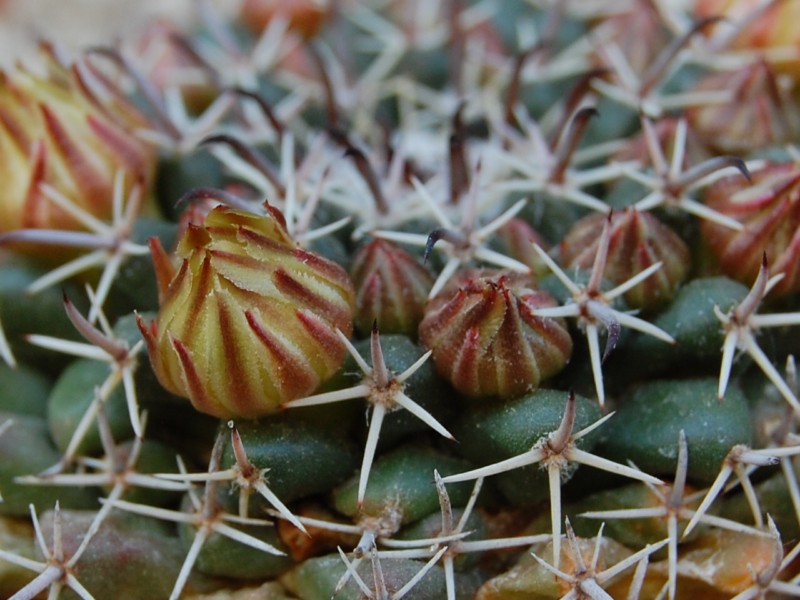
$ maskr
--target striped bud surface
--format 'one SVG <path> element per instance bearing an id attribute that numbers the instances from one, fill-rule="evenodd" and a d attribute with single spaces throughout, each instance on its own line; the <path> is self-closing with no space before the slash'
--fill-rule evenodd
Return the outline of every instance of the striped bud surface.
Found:
<path id="1" fill-rule="evenodd" d="M 703 238 L 710 248 L 725 274 L 748 285 L 754 281 L 760 269 L 763 252 L 767 255 L 771 274 L 784 273 L 785 277 L 772 288 L 771 297 L 786 295 L 800 290 L 800 169 L 797 165 L 771 163 L 752 173 L 752 184 L 737 176 L 721 179 L 707 189 L 704 200 L 709 207 L 742 223 L 745 229 L 737 231 L 704 220 L 701 224 Z"/>
<path id="2" fill-rule="evenodd" d="M 429 301 L 419 332 L 421 343 L 433 351 L 433 360 L 438 371 L 462 394 L 473 397 L 511 397 L 535 390 L 542 381 L 556 374 L 565 366 L 571 355 L 572 341 L 563 320 L 536 316 L 534 310 L 557 305 L 555 300 L 545 292 L 532 289 L 530 275 L 505 271 L 467 270 L 452 280 L 442 291 Z"/>
<path id="3" fill-rule="evenodd" d="M 778 83 L 778 75 L 771 65 L 762 60 L 731 71 L 709 74 L 699 80 L 694 89 L 695 94 L 711 93 L 715 90 L 724 89 L 729 91 L 730 101 L 722 103 L 711 103 L 687 108 L 686 117 L 690 126 L 709 149 L 718 154 L 733 154 L 740 155 L 779 144 L 791 143 L 797 134 L 797 111 L 790 96 Z"/>
<path id="4" fill-rule="evenodd" d="M 123 171 L 128 188 L 140 181 L 147 188 L 155 172 L 156 150 L 133 136 L 134 130 L 145 126 L 145 120 L 132 104 L 119 104 L 112 107 L 116 112 L 114 119 L 84 94 L 75 70 L 61 64 L 45 49 L 49 72 L 46 77 L 20 67 L 11 72 L 0 74 L 0 176 L 3 182 L 3 200 L 0 204 L 0 233 L 23 228 L 79 229 L 84 226 L 71 215 L 51 201 L 42 191 L 42 184 L 50 186 L 78 207 L 103 220 L 111 218 L 114 181 L 117 171 Z"/>
<path id="5" fill-rule="evenodd" d="M 383 334 L 398 333 L 416 336 L 419 323 L 422 319 L 425 303 L 433 282 L 432 274 L 403 248 L 391 241 L 375 239 L 360 248 L 354 257 L 351 272 L 356 289 L 356 327 L 365 334 L 371 331 L 374 321 Z"/>
<path id="6" fill-rule="evenodd" d="M 608 253 L 604 277 L 616 285 L 620 285 L 659 261 L 663 264 L 655 273 L 625 293 L 624 298 L 629 307 L 650 312 L 663 308 L 674 296 L 681 283 L 687 278 L 692 263 L 688 246 L 675 232 L 650 213 L 629 208 L 612 214 Z M 608 218 L 607 214 L 595 213 L 587 216 L 577 222 L 560 244 L 559 251 L 565 268 L 590 269 L 595 259 L 602 230 Z"/>
<path id="7" fill-rule="evenodd" d="M 157 323 L 140 324 L 158 380 L 170 391 L 189 398 L 197 410 L 222 418 L 256 418 L 276 411 L 281 403 L 310 394 L 340 367 L 347 352 L 335 330 L 351 335 L 354 292 L 347 273 L 335 263 L 299 248 L 289 236 L 282 213 L 269 206 L 264 216 L 218 206 L 209 213 L 203 226 L 189 225 L 176 250 L 182 262 L 164 293 Z"/>

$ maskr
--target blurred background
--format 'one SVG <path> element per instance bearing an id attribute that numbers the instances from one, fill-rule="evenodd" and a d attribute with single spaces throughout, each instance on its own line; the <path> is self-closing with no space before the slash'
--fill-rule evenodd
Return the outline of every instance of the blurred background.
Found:
<path id="1" fill-rule="evenodd" d="M 7 68 L 20 58 L 28 62 L 36 56 L 36 42 L 40 39 L 56 40 L 69 50 L 74 51 L 92 44 L 108 43 L 121 38 L 131 38 L 151 19 L 157 17 L 167 17 L 181 21 L 192 21 L 200 2 L 212 3 L 215 8 L 226 13 L 237 12 L 241 0 L 7 0 L 0 0 L 0 67 Z"/>

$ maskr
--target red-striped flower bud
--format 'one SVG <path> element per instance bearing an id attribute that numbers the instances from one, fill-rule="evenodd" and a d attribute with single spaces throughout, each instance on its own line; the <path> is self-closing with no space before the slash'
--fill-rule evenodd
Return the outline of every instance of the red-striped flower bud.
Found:
<path id="1" fill-rule="evenodd" d="M 281 403 L 310 394 L 339 368 L 347 352 L 336 331 L 351 335 L 354 292 L 348 276 L 340 266 L 298 247 L 289 236 L 282 213 L 269 206 L 266 215 L 255 215 L 219 205 L 209 213 L 203 226 L 189 225 L 176 250 L 183 262 L 164 291 L 157 323 L 140 324 L 158 380 L 171 392 L 188 397 L 199 411 L 223 418 L 237 417 L 254 418 L 276 411 Z M 161 270 L 169 261 L 155 260 Z M 159 282 L 167 280 L 161 272 Z"/>
<path id="2" fill-rule="evenodd" d="M 661 268 L 624 294 L 624 299 L 630 307 L 647 311 L 657 310 L 670 301 L 680 285 L 687 278 L 691 264 L 691 256 L 687 245 L 677 234 L 650 213 L 629 208 L 611 215 L 611 226 L 607 259 L 604 277 L 615 285 L 620 285 L 659 261 Z M 566 268 L 590 269 L 598 251 L 598 245 L 604 225 L 608 220 L 608 214 L 595 213 L 587 216 L 577 222 L 560 244 L 559 249 L 562 261 Z"/>
<path id="3" fill-rule="evenodd" d="M 707 206 L 742 223 L 744 228 L 738 231 L 707 221 L 700 222 L 703 238 L 718 261 L 723 272 L 732 278 L 748 284 L 755 280 L 761 267 L 762 257 L 766 253 L 771 273 L 784 273 L 785 277 L 772 288 L 771 298 L 800 291 L 800 168 L 794 164 L 776 164 L 772 163 L 752 173 L 752 184 L 739 177 L 730 177 L 719 180 L 707 189 L 704 199 Z"/>
<path id="4" fill-rule="evenodd" d="M 714 152 L 722 154 L 741 154 L 794 140 L 797 132 L 797 112 L 787 91 L 779 84 L 773 68 L 765 61 L 761 60 L 732 71 L 713 73 L 700 79 L 695 87 L 694 93 L 714 92 L 720 90 L 726 90 L 732 98 L 727 102 L 694 106 L 687 109 L 685 114 L 692 128 L 700 139 Z"/>
<path id="5" fill-rule="evenodd" d="M 383 334 L 399 333 L 416 336 L 419 323 L 422 319 L 426 300 L 433 283 L 433 275 L 401 247 L 394 243 L 383 239 L 375 239 L 360 248 L 354 257 L 351 272 L 356 289 L 356 327 L 364 334 L 370 332 L 375 322 Z"/>
<path id="6" fill-rule="evenodd" d="M 529 275 L 502 271 L 467 270 L 456 277 L 437 295 L 429 301 L 419 332 L 421 343 L 433 351 L 433 359 L 438 372 L 450 381 L 459 392 L 472 397 L 498 396 L 509 397 L 532 391 L 544 380 L 556 374 L 565 366 L 571 355 L 572 340 L 563 320 L 536 316 L 535 309 L 557 305 L 548 293 L 531 289 Z"/>
<path id="7" fill-rule="evenodd" d="M 111 219 L 115 176 L 121 170 L 129 187 L 142 182 L 147 186 L 155 172 L 156 150 L 132 135 L 134 128 L 145 126 L 144 117 L 131 105 L 119 100 L 113 120 L 84 94 L 76 71 L 59 64 L 52 53 L 45 53 L 49 70 L 47 76 L 40 76 L 21 67 L 7 74 L 0 74 L 0 178 L 3 182 L 3 199 L 0 203 L 0 233 L 25 228 L 80 229 L 85 226 L 50 199 L 44 191 L 44 186 L 49 186 L 75 206 L 102 220 Z"/>

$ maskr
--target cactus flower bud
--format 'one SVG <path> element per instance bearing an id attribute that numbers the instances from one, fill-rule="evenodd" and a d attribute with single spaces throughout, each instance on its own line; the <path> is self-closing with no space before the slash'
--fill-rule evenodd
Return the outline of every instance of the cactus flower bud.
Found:
<path id="1" fill-rule="evenodd" d="M 531 271 L 531 275 L 537 282 L 540 277 L 545 276 L 548 272 L 547 266 L 534 249 L 534 244 L 544 249 L 548 249 L 549 245 L 542 235 L 523 219 L 514 217 L 497 230 L 495 236 L 498 247 L 502 253 L 526 265 Z"/>
<path id="2" fill-rule="evenodd" d="M 548 293 L 530 289 L 530 275 L 500 271 L 466 270 L 455 278 L 438 294 L 429 301 L 419 331 L 421 343 L 433 351 L 434 364 L 441 375 L 448 379 L 459 392 L 472 397 L 498 396 L 503 397 L 515 396 L 536 389 L 542 381 L 558 372 L 565 366 L 571 355 L 572 341 L 564 322 L 559 319 L 534 316 L 534 310 L 557 305 Z"/>
<path id="3" fill-rule="evenodd" d="M 197 410 L 222 418 L 255 418 L 276 411 L 282 403 L 311 393 L 339 368 L 347 352 L 335 330 L 351 335 L 354 298 L 353 287 L 345 271 L 338 265 L 298 247 L 289 236 L 282 213 L 268 205 L 266 215 L 251 214 L 220 205 L 208 213 L 203 226 L 189 225 L 176 250 L 183 262 L 162 294 L 162 301 L 157 322 L 139 322 L 156 375 L 166 389 L 189 398 Z M 155 260 L 163 272 L 169 260 Z M 161 287 L 167 278 L 162 272 L 158 277 Z"/>
<path id="4" fill-rule="evenodd" d="M 607 263 L 604 276 L 617 286 L 660 261 L 662 267 L 652 275 L 628 291 L 624 296 L 626 302 L 630 307 L 652 312 L 662 307 L 672 299 L 681 283 L 686 279 L 691 265 L 689 248 L 679 236 L 649 212 L 642 212 L 631 208 L 612 214 Z M 576 223 L 559 246 L 562 260 L 567 268 L 591 268 L 597 252 L 600 234 L 609 216 L 599 213 L 589 215 Z"/>
<path id="5" fill-rule="evenodd" d="M 800 4 L 795 1 L 763 2 L 756 0 L 697 0 L 694 7 L 695 17 L 701 19 L 714 16 L 725 17 L 711 32 L 716 35 L 719 28 L 722 36 L 727 35 L 732 28 L 741 27 L 729 43 L 731 48 L 741 50 L 761 51 L 779 71 L 797 74 L 800 69 L 800 61 L 797 51 L 800 46 L 800 36 L 796 24 L 800 18 Z M 784 52 L 772 52 L 782 48 Z"/>
<path id="6" fill-rule="evenodd" d="M 44 47 L 49 69 L 47 76 L 41 76 L 19 67 L 12 72 L 0 74 L 0 178 L 4 182 L 3 201 L 0 205 L 0 233 L 23 228 L 78 229 L 84 227 L 74 217 L 51 201 L 43 191 L 43 185 L 50 186 L 77 207 L 102 220 L 111 218 L 114 181 L 117 171 L 123 171 L 128 186 L 152 180 L 156 158 L 155 150 L 132 135 L 133 129 L 144 126 L 145 120 L 132 104 L 114 105 L 115 119 L 84 95 L 78 69 L 71 70 L 57 62 L 52 51 Z"/>
<path id="7" fill-rule="evenodd" d="M 433 276 L 403 248 L 392 242 L 381 239 L 375 239 L 359 249 L 354 258 L 351 272 L 356 289 L 356 303 L 357 307 L 356 326 L 363 333 L 369 332 L 376 321 L 382 333 L 401 333 L 415 336 L 423 314 L 424 306 L 429 292 L 433 285 Z"/>
<path id="8" fill-rule="evenodd" d="M 797 165 L 771 163 L 754 172 L 752 184 L 735 177 L 721 179 L 707 189 L 704 200 L 707 206 L 742 223 L 745 228 L 739 232 L 708 221 L 701 224 L 703 237 L 726 275 L 748 284 L 755 279 L 761 266 L 762 255 L 766 251 L 771 273 L 784 273 L 785 277 L 772 288 L 771 297 L 786 295 L 800 290 L 800 173 Z"/>
<path id="9" fill-rule="evenodd" d="M 760 60 L 734 70 L 710 74 L 700 79 L 695 87 L 695 93 L 713 92 L 720 89 L 729 91 L 731 97 L 730 101 L 690 107 L 686 111 L 686 117 L 697 135 L 712 151 L 721 154 L 745 154 L 754 150 L 790 142 L 795 139 L 798 128 L 797 122 L 798 114 L 787 88 L 782 84 L 774 68 L 766 61 Z"/>

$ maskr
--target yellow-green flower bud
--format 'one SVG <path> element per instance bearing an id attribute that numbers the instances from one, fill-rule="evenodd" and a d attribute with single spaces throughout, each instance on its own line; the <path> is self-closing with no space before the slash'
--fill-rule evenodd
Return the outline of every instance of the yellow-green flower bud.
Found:
<path id="1" fill-rule="evenodd" d="M 147 187 L 155 172 L 156 150 L 134 136 L 134 130 L 145 125 L 144 117 L 129 103 L 118 97 L 114 106 L 100 107 L 85 93 L 79 70 L 68 68 L 57 61 L 53 52 L 44 47 L 44 56 L 48 61 L 48 74 L 42 76 L 20 67 L 10 73 L 0 73 L 0 178 L 3 182 L 3 197 L 0 203 L 0 233 L 24 228 L 79 229 L 85 227 L 77 219 L 52 201 L 44 191 L 43 185 L 49 186 L 75 206 L 102 220 L 111 218 L 115 176 L 121 171 L 129 188 L 140 183 Z"/>
<path id="2" fill-rule="evenodd" d="M 183 262 L 162 294 L 162 302 L 157 323 L 140 324 L 157 377 L 166 389 L 188 398 L 199 411 L 223 418 L 255 418 L 276 411 L 281 403 L 310 394 L 340 367 L 347 352 L 336 330 L 350 336 L 355 293 L 347 273 L 336 264 L 298 247 L 288 234 L 282 213 L 269 206 L 264 216 L 220 206 L 208 213 L 203 226 L 189 225 L 176 250 Z M 155 260 L 162 272 L 167 260 Z M 160 272 L 159 281 L 167 279 Z"/>

